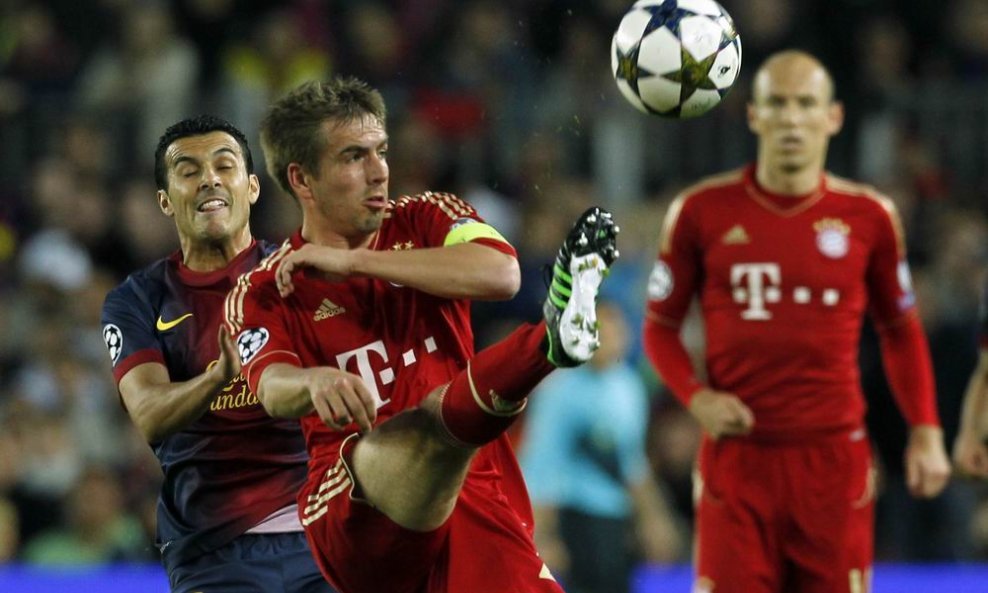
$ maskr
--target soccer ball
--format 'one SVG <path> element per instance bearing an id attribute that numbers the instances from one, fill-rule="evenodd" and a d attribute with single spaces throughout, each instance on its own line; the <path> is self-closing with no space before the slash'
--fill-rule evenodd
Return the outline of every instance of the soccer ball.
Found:
<path id="1" fill-rule="evenodd" d="M 704 114 L 719 103 L 736 81 L 741 66 L 741 42 L 731 17 L 715 0 L 639 0 L 626 13 L 613 36 L 611 54 L 612 72 L 619 89 L 627 100 L 642 112 L 673 118 L 690 118 Z"/>

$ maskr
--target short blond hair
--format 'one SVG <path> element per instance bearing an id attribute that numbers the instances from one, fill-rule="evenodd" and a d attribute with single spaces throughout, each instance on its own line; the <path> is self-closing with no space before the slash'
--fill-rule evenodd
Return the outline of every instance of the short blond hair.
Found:
<path id="1" fill-rule="evenodd" d="M 260 136 L 268 173 L 284 191 L 294 196 L 288 179 L 287 170 L 290 163 L 297 163 L 310 172 L 316 171 L 321 153 L 325 150 L 325 137 L 319 132 L 326 122 L 347 123 L 369 115 L 378 120 L 383 126 L 386 122 L 386 107 L 381 93 L 365 82 L 353 77 L 338 77 L 326 82 L 313 81 L 302 84 L 271 105 L 261 123 Z"/>

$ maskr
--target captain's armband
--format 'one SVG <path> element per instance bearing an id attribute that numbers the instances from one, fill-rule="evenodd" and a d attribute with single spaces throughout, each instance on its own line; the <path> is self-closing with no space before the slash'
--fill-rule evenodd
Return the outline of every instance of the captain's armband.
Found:
<path id="1" fill-rule="evenodd" d="M 457 244 L 466 243 L 479 239 L 491 239 L 506 243 L 508 242 L 496 229 L 489 225 L 469 218 L 465 218 L 457 221 L 446 236 L 444 240 L 443 246 L 448 246 Z"/>

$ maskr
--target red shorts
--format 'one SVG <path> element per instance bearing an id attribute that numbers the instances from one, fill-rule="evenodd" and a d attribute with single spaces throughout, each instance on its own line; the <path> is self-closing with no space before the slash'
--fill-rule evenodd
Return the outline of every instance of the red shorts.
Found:
<path id="1" fill-rule="evenodd" d="M 411 531 L 396 524 L 353 492 L 353 478 L 348 462 L 359 435 L 354 435 L 342 443 L 340 461 L 321 472 L 321 479 L 309 481 L 299 498 L 300 512 L 311 551 L 325 577 L 342 593 L 563 593 L 536 552 L 529 528 L 500 491 L 496 479 L 468 477 L 450 519 L 439 529 L 429 532 Z"/>
<path id="2" fill-rule="evenodd" d="M 866 593 L 870 588 L 873 542 L 875 479 L 870 444 L 863 429 L 810 444 L 764 444 L 741 438 L 726 438 L 716 442 L 705 440 L 701 448 L 698 474 L 695 481 L 697 531 L 695 592 L 738 593 L 779 593 L 790 590 L 805 593 Z"/>

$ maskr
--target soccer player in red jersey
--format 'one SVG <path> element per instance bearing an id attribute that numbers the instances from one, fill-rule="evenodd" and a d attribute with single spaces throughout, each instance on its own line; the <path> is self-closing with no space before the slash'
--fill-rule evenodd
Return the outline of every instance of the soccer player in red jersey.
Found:
<path id="1" fill-rule="evenodd" d="M 659 253 L 649 280 L 645 340 L 646 353 L 668 387 L 700 423 L 705 437 L 700 450 L 696 486 L 697 551 L 695 591 L 723 593 L 856 593 L 868 590 L 872 563 L 874 480 L 871 449 L 864 425 L 865 402 L 859 385 L 858 344 L 864 313 L 869 312 L 879 332 L 885 368 L 898 405 L 911 428 L 905 459 L 908 486 L 916 497 L 933 497 L 945 487 L 950 471 L 939 426 L 928 346 L 917 314 L 899 219 L 891 202 L 868 187 L 832 176 L 823 169 L 829 140 L 842 126 L 843 108 L 834 98 L 832 78 L 820 62 L 804 52 L 786 51 L 771 56 L 755 74 L 748 124 L 758 138 L 757 161 L 750 167 L 706 180 L 680 194 L 665 219 Z M 695 373 L 678 332 L 694 296 L 698 296 L 706 333 L 705 378 Z"/>
<path id="2" fill-rule="evenodd" d="M 162 213 L 174 220 L 181 249 L 133 274 L 107 295 L 102 312 L 103 333 L 122 401 L 139 432 L 148 440 L 161 465 L 164 478 L 157 509 L 157 541 L 173 592 L 258 593 L 285 591 L 297 593 L 333 593 L 311 558 L 298 516 L 293 493 L 305 481 L 307 457 L 303 437 L 297 423 L 271 418 L 247 388 L 235 344 L 222 325 L 225 297 L 239 276 L 255 266 L 277 246 L 253 238 L 249 223 L 250 210 L 259 197 L 259 183 L 245 135 L 231 124 L 214 116 L 197 116 L 171 125 L 162 135 L 155 154 L 156 197 Z"/>
<path id="3" fill-rule="evenodd" d="M 525 395 L 556 366 L 572 366 L 588 360 L 597 346 L 595 301 L 598 285 L 615 257 L 615 227 L 609 214 L 594 207 L 580 218 L 558 254 L 543 323 L 523 326 L 494 346 L 474 355 L 468 299 L 509 299 L 518 288 L 519 276 L 514 249 L 466 203 L 449 194 L 429 193 L 389 200 L 385 106 L 379 93 L 355 78 L 303 85 L 272 105 L 260 128 L 270 174 L 298 201 L 304 216 L 300 230 L 233 289 L 227 299 L 227 319 L 237 339 L 247 381 L 272 416 L 300 418 L 310 454 L 309 477 L 297 500 L 313 554 L 328 580 L 343 593 L 529 593 L 562 591 L 534 548 L 532 512 L 516 460 L 504 432 L 525 406 Z"/>

